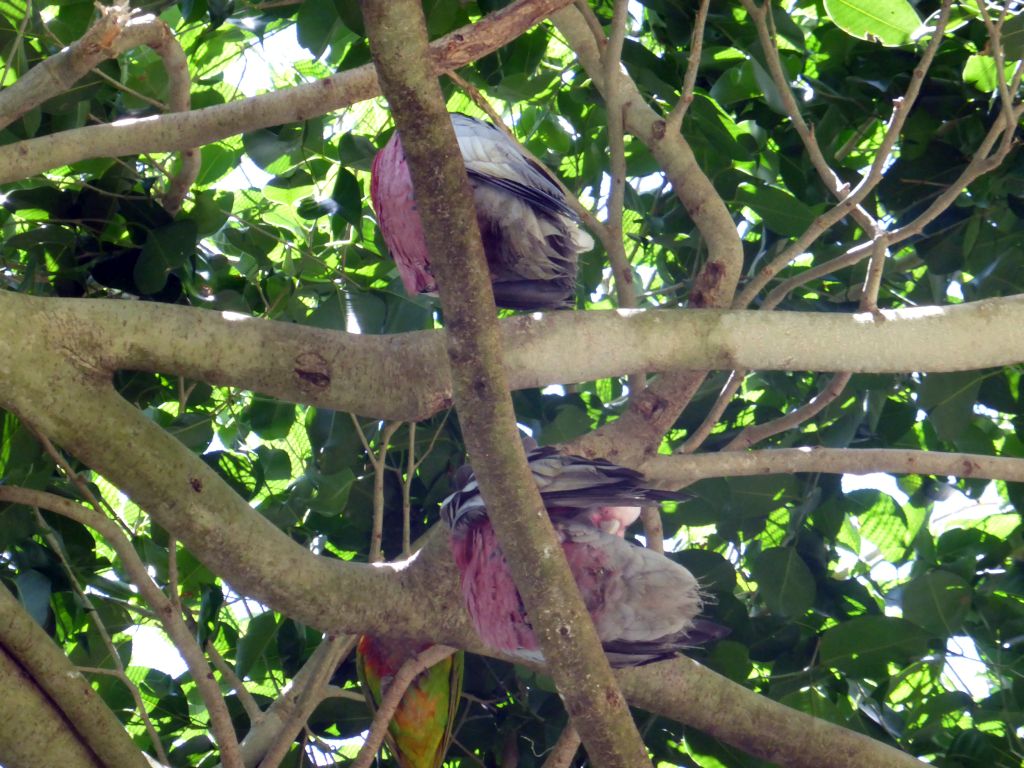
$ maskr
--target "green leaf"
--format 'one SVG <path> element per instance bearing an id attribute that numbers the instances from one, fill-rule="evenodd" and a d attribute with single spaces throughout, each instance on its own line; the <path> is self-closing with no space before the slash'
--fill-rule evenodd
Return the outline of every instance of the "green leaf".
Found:
<path id="1" fill-rule="evenodd" d="M 292 468 L 291 459 L 287 451 L 280 449 L 269 448 L 265 446 L 259 446 L 256 451 L 263 469 L 264 476 L 268 481 L 277 480 L 289 480 L 292 475 Z"/>
<path id="2" fill-rule="evenodd" d="M 314 58 L 320 58 L 335 35 L 341 29 L 342 24 L 337 11 L 334 0 L 304 0 L 298 11 L 296 23 L 298 42 L 311 53 Z"/>
<path id="3" fill-rule="evenodd" d="M 357 178 L 351 172 L 344 168 L 339 168 L 335 185 L 332 194 L 332 198 L 338 205 L 337 213 L 346 221 L 354 226 L 359 227 L 362 217 L 362 189 Z"/>
<path id="4" fill-rule="evenodd" d="M 278 616 L 272 611 L 267 611 L 254 617 L 248 623 L 245 634 L 238 640 L 235 668 L 238 675 L 243 678 L 247 676 L 254 663 L 262 656 L 277 630 Z"/>
<path id="5" fill-rule="evenodd" d="M 903 588 L 902 597 L 903 616 L 936 635 L 947 638 L 958 630 L 969 609 L 971 601 L 971 591 L 968 582 L 959 576 L 947 570 L 936 570 L 917 577 Z"/>
<path id="6" fill-rule="evenodd" d="M 780 547 L 766 550 L 754 560 L 751 566 L 751 572 L 758 585 L 758 592 L 771 611 L 784 615 L 797 618 L 803 615 L 813 603 L 816 592 L 815 580 L 809 569 L 795 549 Z"/>
<path id="7" fill-rule="evenodd" d="M 974 416 L 974 405 L 985 374 L 974 371 L 962 371 L 962 372 L 926 374 L 919 390 L 919 407 L 928 413 L 928 422 L 939 438 L 945 441 L 954 441 L 966 430 Z"/>
<path id="8" fill-rule="evenodd" d="M 1024 59 L 1024 14 L 1019 11 L 1016 14 L 1007 18 L 1002 28 L 1001 40 L 1007 61 Z"/>
<path id="9" fill-rule="evenodd" d="M 203 236 L 210 236 L 220 230 L 226 223 L 232 210 L 234 198 L 233 193 L 223 193 L 207 190 L 196 193 L 195 204 L 187 216 L 195 221 L 198 233 Z"/>
<path id="10" fill-rule="evenodd" d="M 736 585 L 736 567 L 719 554 L 708 550 L 691 548 L 666 555 L 686 568 L 700 581 L 701 589 L 707 592 L 714 592 L 731 594 L 734 590 Z"/>
<path id="11" fill-rule="evenodd" d="M 819 648 L 819 655 L 821 664 L 858 677 L 886 676 L 889 662 L 902 664 L 927 654 L 929 634 L 909 621 L 897 618 L 877 616 L 864 616 L 832 627 L 823 634 Z"/>
<path id="12" fill-rule="evenodd" d="M 300 156 L 303 133 L 299 125 L 282 126 L 276 131 L 264 129 L 243 135 L 243 145 L 246 152 L 257 166 L 273 174 L 283 173 L 292 167 L 296 158 Z"/>
<path id="13" fill-rule="evenodd" d="M 25 609 L 40 626 L 45 626 L 49 614 L 52 585 L 50 579 L 37 570 L 26 570 L 19 574 L 15 580 L 19 600 Z"/>
<path id="14" fill-rule="evenodd" d="M 347 467 L 331 475 L 320 475 L 317 479 L 318 493 L 313 503 L 313 509 L 319 514 L 330 517 L 341 515 L 345 509 L 351 488 L 356 478 L 352 470 Z"/>
<path id="15" fill-rule="evenodd" d="M 756 212 L 770 229 L 781 235 L 795 237 L 804 233 L 815 218 L 815 212 L 791 194 L 779 188 L 760 184 L 744 183 L 738 186 L 735 199 L 737 203 L 747 206 Z"/>
<path id="16" fill-rule="evenodd" d="M 248 412 L 249 421 L 254 432 L 265 440 L 283 439 L 287 436 L 295 419 L 296 407 L 293 403 L 287 403 L 274 399 L 258 395 L 254 397 Z"/>
<path id="17" fill-rule="evenodd" d="M 909 527 L 902 509 L 891 496 L 880 491 L 869 489 L 860 489 L 845 495 L 849 513 L 856 515 L 859 526 L 859 532 L 851 531 L 868 540 L 875 545 L 886 560 L 893 562 L 900 560 L 904 555 L 909 542 Z M 858 551 L 859 547 L 851 546 L 852 551 Z"/>
<path id="18" fill-rule="evenodd" d="M 899 46 L 910 42 L 914 34 L 921 24 L 921 20 L 911 4 L 905 0 L 824 0 L 826 12 L 833 22 L 850 35 L 863 39 L 880 42 L 888 46 Z"/>
<path id="19" fill-rule="evenodd" d="M 144 294 L 153 294 L 163 289 L 171 272 L 185 263 L 189 256 L 195 252 L 198 229 L 195 221 L 187 220 L 172 223 L 150 231 L 133 271 L 133 279 L 139 291 Z"/>
<path id="20" fill-rule="evenodd" d="M 207 584 L 203 586 L 201 602 L 197 622 L 197 640 L 201 648 L 205 645 L 208 639 L 216 634 L 220 611 L 224 603 L 224 596 L 220 587 L 215 584 Z"/>

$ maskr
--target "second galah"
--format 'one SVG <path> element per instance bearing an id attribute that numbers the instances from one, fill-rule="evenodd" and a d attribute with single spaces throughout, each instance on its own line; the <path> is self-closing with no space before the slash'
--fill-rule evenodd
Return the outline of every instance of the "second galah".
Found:
<path id="1" fill-rule="evenodd" d="M 579 227 L 578 219 L 550 172 L 526 154 L 520 146 L 492 124 L 459 113 L 450 116 L 472 189 L 480 230 L 498 307 L 526 310 L 566 308 L 573 306 L 578 254 L 592 249 L 594 240 Z M 436 293 L 437 288 L 401 140 L 397 132 L 377 154 L 372 165 L 371 197 L 382 235 L 396 264 L 407 294 Z"/>
<path id="2" fill-rule="evenodd" d="M 687 569 L 658 553 L 622 539 L 625 526 L 639 515 L 639 504 L 684 499 L 688 495 L 651 489 L 640 473 L 608 462 L 560 454 L 548 447 L 528 451 L 528 462 L 574 577 L 612 666 L 633 666 L 669 657 L 678 651 L 726 634 L 724 628 L 697 617 L 704 605 L 698 582 Z M 451 548 L 459 571 L 464 602 L 482 640 L 494 648 L 526 659 L 541 660 L 539 645 L 491 523 L 472 470 L 466 465 L 456 474 L 455 491 L 442 502 L 441 516 L 451 529 Z"/>

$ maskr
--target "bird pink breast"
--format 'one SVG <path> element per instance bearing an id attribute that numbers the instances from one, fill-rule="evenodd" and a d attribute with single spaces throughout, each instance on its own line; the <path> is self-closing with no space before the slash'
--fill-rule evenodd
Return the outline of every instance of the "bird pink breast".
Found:
<path id="1" fill-rule="evenodd" d="M 492 527 L 489 523 L 472 526 L 463 536 L 453 536 L 451 540 L 452 551 L 459 571 L 464 600 L 470 616 L 482 640 L 496 649 L 510 652 L 538 649 L 536 638 L 526 618 L 520 597 Z"/>
<path id="2" fill-rule="evenodd" d="M 411 177 L 397 132 L 384 148 L 377 153 L 371 171 L 371 198 L 382 235 L 396 263 L 405 291 L 411 296 L 436 290 L 436 283 L 429 271 L 429 258 L 421 221 L 416 207 Z"/>
<path id="3" fill-rule="evenodd" d="M 487 522 L 471 527 L 464 535 L 452 535 L 451 546 L 456 564 L 460 572 L 460 580 L 466 607 L 482 640 L 494 648 L 508 652 L 534 656 L 539 647 L 506 561 L 491 524 Z M 589 611 L 596 621 L 604 608 L 606 584 L 610 575 L 603 554 L 595 548 L 565 540 L 557 523 L 556 529 L 571 570 Z"/>

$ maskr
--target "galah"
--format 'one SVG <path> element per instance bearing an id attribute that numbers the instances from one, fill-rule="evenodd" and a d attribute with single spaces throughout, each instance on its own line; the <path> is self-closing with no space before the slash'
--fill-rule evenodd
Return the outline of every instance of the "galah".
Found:
<path id="1" fill-rule="evenodd" d="M 572 308 L 577 269 L 577 255 L 593 248 L 593 239 L 579 227 L 578 219 L 550 172 L 526 154 L 516 142 L 492 124 L 456 112 L 450 116 L 474 195 L 478 223 L 490 272 L 497 306 L 523 310 Z M 436 293 L 437 289 L 401 141 L 397 131 L 377 154 L 372 165 L 371 198 L 383 238 L 396 264 L 407 294 Z"/>
<path id="2" fill-rule="evenodd" d="M 670 657 L 680 650 L 725 635 L 724 628 L 698 617 L 704 604 L 697 580 L 688 570 L 663 555 L 623 540 L 624 522 L 635 520 L 641 503 L 685 499 L 688 495 L 650 489 L 640 473 L 605 461 L 559 454 L 549 447 L 528 451 L 529 465 L 569 565 L 612 666 L 632 666 Z M 442 502 L 442 518 L 451 529 L 450 545 L 458 568 L 465 606 L 482 640 L 495 649 L 535 661 L 542 658 L 536 637 L 489 519 L 472 470 L 467 465 L 456 472 L 455 491 Z M 615 522 L 614 534 L 603 531 L 609 521 Z"/>
<path id="3" fill-rule="evenodd" d="M 385 740 L 401 768 L 441 768 L 451 738 L 452 729 L 461 693 L 465 654 L 460 651 L 419 673 L 406 690 L 389 724 Z M 405 661 L 430 646 L 363 635 L 358 642 L 356 653 L 357 670 L 370 708 L 375 712 L 393 679 Z"/>

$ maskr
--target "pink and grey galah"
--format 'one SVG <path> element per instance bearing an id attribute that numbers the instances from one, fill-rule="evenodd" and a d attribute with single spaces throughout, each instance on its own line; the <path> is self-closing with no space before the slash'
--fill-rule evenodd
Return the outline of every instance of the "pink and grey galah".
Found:
<path id="1" fill-rule="evenodd" d="M 521 146 L 492 124 L 458 113 L 450 115 L 473 192 L 478 222 L 498 307 L 525 310 L 572 308 L 574 297 L 578 255 L 593 248 L 593 239 L 579 227 L 577 216 L 548 170 L 527 155 Z M 371 198 L 383 239 L 396 263 L 407 294 L 436 294 L 437 288 L 401 140 L 397 132 L 377 154 L 372 165 Z"/>
<path id="2" fill-rule="evenodd" d="M 527 459 L 561 545 L 611 665 L 634 666 L 673 656 L 679 651 L 725 635 L 727 630 L 698 616 L 703 607 L 703 597 L 696 578 L 685 568 L 661 554 L 624 540 L 625 527 L 639 515 L 641 504 L 684 499 L 689 495 L 651 489 L 640 473 L 605 461 L 560 454 L 551 448 L 529 449 Z M 491 647 L 526 659 L 542 660 L 537 640 L 490 521 L 473 472 L 467 464 L 455 474 L 455 491 L 442 502 L 441 517 L 451 529 L 450 544 L 459 571 L 464 603 L 481 639 Z"/>

